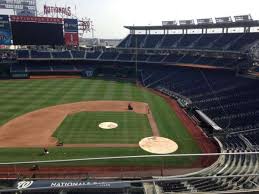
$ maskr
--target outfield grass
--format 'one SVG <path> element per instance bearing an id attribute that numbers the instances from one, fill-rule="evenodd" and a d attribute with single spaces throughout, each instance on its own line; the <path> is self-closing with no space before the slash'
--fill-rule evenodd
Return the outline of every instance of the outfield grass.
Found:
<path id="1" fill-rule="evenodd" d="M 147 116 L 142 114 L 138 114 L 133 112 L 81 112 L 67 117 L 56 131 L 53 136 L 65 144 L 138 144 L 141 139 L 152 136 L 152 132 Z M 114 122 L 118 124 L 118 128 L 109 130 L 100 129 L 98 125 L 103 122 Z"/>
<path id="2" fill-rule="evenodd" d="M 187 130 L 163 98 L 155 94 L 140 88 L 130 83 L 99 80 L 75 79 L 66 79 L 62 80 L 22 80 L 0 81 L 0 125 L 1 125 L 16 117 L 32 111 L 50 106 L 61 104 L 84 101 L 95 100 L 117 100 L 134 101 L 147 102 L 150 106 L 153 114 L 158 126 L 161 136 L 173 139 L 179 146 L 177 153 L 199 153 L 201 152 L 198 146 L 187 131 Z M 74 153 L 75 149 L 61 148 L 55 148 L 50 150 L 54 154 L 44 158 L 38 154 L 42 152 L 38 149 L 0 149 L 0 162 L 37 160 L 60 159 L 82 158 L 94 156 L 96 157 L 114 155 L 129 155 L 148 154 L 140 149 L 108 149 L 96 151 L 98 149 L 79 149 Z M 187 162 L 185 160 L 174 160 L 174 164 L 180 165 Z"/>

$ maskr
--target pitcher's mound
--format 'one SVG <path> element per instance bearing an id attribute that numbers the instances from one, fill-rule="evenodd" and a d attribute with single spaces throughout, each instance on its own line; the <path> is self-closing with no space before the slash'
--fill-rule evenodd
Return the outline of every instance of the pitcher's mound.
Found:
<path id="1" fill-rule="evenodd" d="M 118 127 L 118 124 L 113 122 L 104 122 L 100 124 L 99 123 L 99 127 L 102 129 L 114 129 Z"/>
<path id="2" fill-rule="evenodd" d="M 139 146 L 144 150 L 150 153 L 157 154 L 170 154 L 176 152 L 178 149 L 178 145 L 173 141 L 169 139 L 161 137 L 148 137 L 143 139 L 139 142 Z"/>

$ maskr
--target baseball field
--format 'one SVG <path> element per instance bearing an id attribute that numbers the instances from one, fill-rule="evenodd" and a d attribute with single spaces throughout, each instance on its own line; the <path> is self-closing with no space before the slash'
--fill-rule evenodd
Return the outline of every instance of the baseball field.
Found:
<path id="1" fill-rule="evenodd" d="M 13 162 L 76 159 L 94 157 L 127 156 L 130 155 L 142 155 L 151 154 L 139 148 L 138 144 L 141 139 L 155 135 L 159 135 L 177 142 L 178 148 L 177 153 L 201 153 L 201 150 L 196 142 L 190 134 L 185 126 L 165 99 L 154 93 L 130 83 L 121 81 L 120 82 L 94 79 L 55 79 L 53 80 L 22 80 L 0 81 L 0 163 L 7 162 Z M 114 165 L 124 164 L 125 165 L 134 163 L 141 165 L 152 164 L 156 160 L 142 159 L 134 159 L 123 161 L 109 161 Z M 194 162 L 198 158 L 184 158 L 174 159 L 170 158 L 170 164 L 177 166 L 188 165 Z M 108 130 L 100 129 L 99 124 L 107 121 L 119 124 L 117 128 Z M 138 110 L 138 104 L 134 104 L 137 110 L 131 112 L 123 109 L 124 104 L 134 103 L 141 102 L 144 108 Z M 45 127 L 51 137 L 52 144 L 45 144 L 43 134 L 45 134 Z M 49 155 L 42 155 L 42 148 L 48 146 Z M 108 108 L 108 102 L 117 102 L 121 109 L 116 109 L 117 104 L 113 104 Z M 90 165 L 102 164 L 109 165 L 108 161 L 100 161 Z M 57 147 L 53 144 L 61 141 L 64 146 Z M 47 127 L 55 126 L 55 130 L 48 130 Z M 28 142 L 24 142 L 23 137 L 26 137 Z M 140 112 L 146 108 L 148 112 Z M 95 102 L 95 104 L 86 104 L 89 102 Z M 53 126 L 54 119 L 57 119 Z M 54 138 L 56 142 L 52 142 Z"/>

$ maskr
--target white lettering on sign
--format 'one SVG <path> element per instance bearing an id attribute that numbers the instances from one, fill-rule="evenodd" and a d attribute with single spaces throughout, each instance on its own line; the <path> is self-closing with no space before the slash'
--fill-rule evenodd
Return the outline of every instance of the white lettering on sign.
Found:
<path id="1" fill-rule="evenodd" d="M 44 13 L 45 15 L 54 14 L 60 14 L 68 16 L 71 16 L 72 15 L 71 8 L 72 7 L 64 7 L 50 6 L 44 5 Z"/>
<path id="2" fill-rule="evenodd" d="M 25 189 L 30 187 L 33 183 L 33 181 L 20 181 L 22 182 L 18 182 L 17 187 L 17 189 Z"/>

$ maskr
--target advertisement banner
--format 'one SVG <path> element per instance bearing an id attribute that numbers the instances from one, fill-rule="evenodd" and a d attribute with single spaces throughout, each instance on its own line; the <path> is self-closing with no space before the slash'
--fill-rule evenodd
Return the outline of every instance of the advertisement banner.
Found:
<path id="1" fill-rule="evenodd" d="M 0 15 L 0 27 L 1 29 L 10 30 L 9 16 L 7 15 Z"/>
<path id="2" fill-rule="evenodd" d="M 67 46 L 78 46 L 79 44 L 79 38 L 78 33 L 65 32 L 65 42 Z"/>
<path id="3" fill-rule="evenodd" d="M 0 45 L 11 45 L 11 43 L 12 35 L 9 21 L 9 17 L 6 15 L 0 15 Z"/>
<path id="4" fill-rule="evenodd" d="M 103 182 L 83 181 L 72 181 L 66 180 L 68 181 L 24 181 L 16 182 L 18 183 L 14 186 L 19 190 L 29 189 L 46 188 L 54 189 L 63 188 L 78 188 L 97 189 L 107 189 L 114 188 L 112 189 L 118 188 L 116 189 L 125 188 L 129 188 L 131 184 L 127 183 L 113 183 Z"/>
<path id="5" fill-rule="evenodd" d="M 0 30 L 0 45 L 11 45 L 11 32 L 10 31 Z"/>
<path id="6" fill-rule="evenodd" d="M 25 16 L 11 16 L 11 21 L 14 22 L 28 22 L 43 23 L 57 23 L 62 24 L 63 20 L 62 18 L 55 18 L 45 17 L 41 17 Z"/>
<path id="7" fill-rule="evenodd" d="M 74 32 L 78 33 L 78 20 L 76 19 L 64 19 L 64 31 L 67 32 Z"/>

